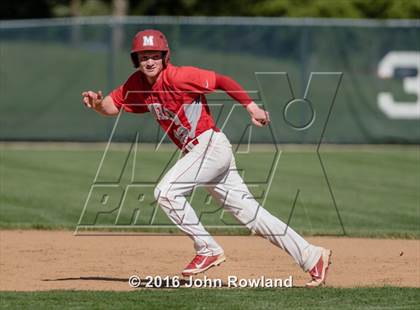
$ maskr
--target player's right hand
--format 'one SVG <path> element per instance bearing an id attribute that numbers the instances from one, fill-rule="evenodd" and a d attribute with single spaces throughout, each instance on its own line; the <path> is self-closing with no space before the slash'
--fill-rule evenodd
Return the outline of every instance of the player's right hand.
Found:
<path id="1" fill-rule="evenodd" d="M 97 93 L 93 91 L 86 91 L 82 93 L 83 101 L 84 105 L 89 108 L 96 109 L 100 106 L 103 100 L 103 95 L 101 91 L 98 91 Z"/>

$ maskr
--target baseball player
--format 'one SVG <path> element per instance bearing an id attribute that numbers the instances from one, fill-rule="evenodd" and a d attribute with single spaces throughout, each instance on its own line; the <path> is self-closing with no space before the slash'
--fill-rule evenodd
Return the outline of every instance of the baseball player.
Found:
<path id="1" fill-rule="evenodd" d="M 269 114 L 257 105 L 237 82 L 225 75 L 195 67 L 177 67 L 170 63 L 170 51 L 165 35 L 156 30 L 145 30 L 136 34 L 132 42 L 131 59 L 137 70 L 120 86 L 104 97 L 102 92 L 86 91 L 82 93 L 84 105 L 103 115 L 116 115 L 122 110 L 132 113 L 145 113 L 150 112 L 169 137 L 184 154 L 160 181 L 155 190 L 155 198 L 165 213 L 177 226 L 193 240 L 196 255 L 182 272 L 183 276 L 196 275 L 225 261 L 224 251 L 203 226 L 185 196 L 192 192 L 198 186 L 202 186 L 229 212 L 240 222 L 257 234 L 263 236 L 276 246 L 286 251 L 305 272 L 309 272 L 311 279 L 306 286 L 313 287 L 325 284 L 326 274 L 330 263 L 331 251 L 311 244 L 283 222 L 269 213 L 253 197 L 237 170 L 231 144 L 223 133 L 216 126 L 206 102 L 205 94 L 218 90 L 222 90 L 239 103 L 249 112 L 252 123 L 259 127 L 269 124 Z"/>

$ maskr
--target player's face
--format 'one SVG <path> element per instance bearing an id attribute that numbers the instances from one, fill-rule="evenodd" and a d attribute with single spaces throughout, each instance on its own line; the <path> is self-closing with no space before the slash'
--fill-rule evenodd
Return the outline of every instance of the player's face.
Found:
<path id="1" fill-rule="evenodd" d="M 140 71 L 142 72 L 148 77 L 152 78 L 157 77 L 162 70 L 163 68 L 163 53 L 159 51 L 143 51 L 145 52 L 141 52 L 137 53 L 139 61 L 140 66 L 139 67 Z"/>

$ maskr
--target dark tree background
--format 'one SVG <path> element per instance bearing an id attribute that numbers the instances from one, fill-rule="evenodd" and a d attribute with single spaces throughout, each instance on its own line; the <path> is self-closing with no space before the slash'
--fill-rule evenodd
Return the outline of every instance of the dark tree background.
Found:
<path id="1" fill-rule="evenodd" d="M 54 17 L 76 16 L 115 15 L 147 15 L 151 16 L 158 15 L 181 16 L 260 16 L 283 17 L 326 17 L 349 18 L 370 18 L 379 19 L 398 18 L 420 19 L 420 0 L 140 0 L 24 0 L 2 0 L 0 4 L 0 19 L 7 19 L 47 18 Z"/>

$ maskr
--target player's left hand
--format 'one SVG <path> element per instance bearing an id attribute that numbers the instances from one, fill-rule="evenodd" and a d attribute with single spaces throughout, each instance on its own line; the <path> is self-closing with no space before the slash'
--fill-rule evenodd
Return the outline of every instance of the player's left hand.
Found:
<path id="1" fill-rule="evenodd" d="M 260 108 L 255 102 L 251 102 L 247 107 L 247 110 L 250 114 L 253 124 L 259 127 L 262 127 L 269 124 L 270 123 L 269 112 L 266 111 Z"/>

